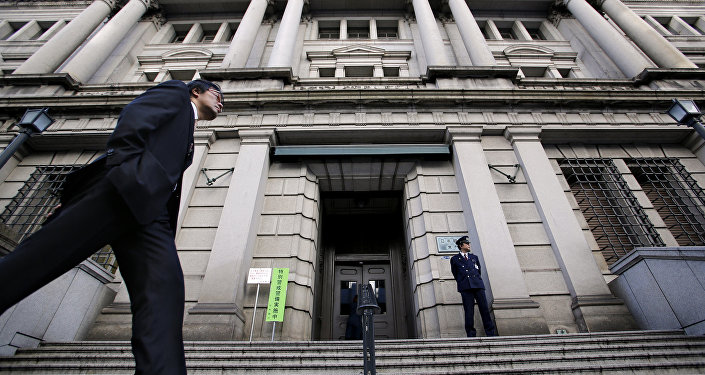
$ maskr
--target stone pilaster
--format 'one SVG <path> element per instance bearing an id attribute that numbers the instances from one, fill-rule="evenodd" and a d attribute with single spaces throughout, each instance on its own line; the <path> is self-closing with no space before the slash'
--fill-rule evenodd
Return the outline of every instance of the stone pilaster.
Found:
<path id="1" fill-rule="evenodd" d="M 192 339 L 212 339 L 235 340 L 243 338 L 245 316 L 243 312 L 243 303 L 248 272 L 251 264 L 264 196 L 264 191 L 269 169 L 269 156 L 270 148 L 274 143 L 275 134 L 273 129 L 245 129 L 239 131 L 241 144 L 223 208 L 197 303 L 188 313 L 185 324 L 186 336 Z"/>
<path id="2" fill-rule="evenodd" d="M 627 330 L 636 328 L 633 318 L 620 299 L 613 296 L 608 287 L 595 260 L 590 247 L 582 232 L 580 225 L 564 192 L 539 139 L 541 128 L 537 126 L 518 126 L 506 128 L 505 135 L 512 145 L 522 171 L 526 179 L 554 253 L 573 301 L 571 306 L 579 329 L 586 332 Z"/>
<path id="3" fill-rule="evenodd" d="M 469 229 L 473 252 L 478 255 L 484 267 L 488 299 L 493 309 L 499 335 L 539 334 L 548 334 L 548 326 L 539 308 L 539 304 L 533 301 L 530 297 L 509 230 L 484 153 L 481 142 L 482 127 L 448 128 L 448 139 L 453 150 L 453 163 L 465 219 Z"/>
<path id="4" fill-rule="evenodd" d="M 215 140 L 215 131 L 197 131 L 194 135 L 194 154 L 191 166 L 187 168 L 183 175 L 182 182 L 180 206 L 177 224 L 177 231 L 180 229 L 190 201 L 197 184 L 198 179 L 201 174 L 201 170 L 211 145 Z"/>

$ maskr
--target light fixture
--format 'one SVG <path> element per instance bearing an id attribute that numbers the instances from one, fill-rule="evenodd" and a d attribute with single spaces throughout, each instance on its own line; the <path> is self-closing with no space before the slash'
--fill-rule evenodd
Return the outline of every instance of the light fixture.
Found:
<path id="1" fill-rule="evenodd" d="M 697 106 L 693 100 L 687 100 L 673 99 L 673 103 L 667 112 L 673 119 L 682 124 L 686 124 L 696 117 L 702 114 Z"/>
<path id="2" fill-rule="evenodd" d="M 17 125 L 23 128 L 27 128 L 32 130 L 32 131 L 40 133 L 47 129 L 55 120 L 51 118 L 48 114 L 48 109 L 47 107 L 39 109 L 27 109 L 25 113 L 22 117 L 20 121 Z"/>
<path id="3" fill-rule="evenodd" d="M 0 154 L 0 168 L 2 168 L 6 163 L 26 140 L 33 134 L 45 131 L 54 121 L 48 114 L 48 109 L 47 107 L 39 109 L 27 109 L 20 121 L 17 125 L 22 129 L 19 133 L 5 149 Z"/>
<path id="4" fill-rule="evenodd" d="M 705 138 L 705 128 L 699 119 L 702 114 L 693 100 L 689 100 L 673 99 L 672 102 L 673 102 L 672 106 L 668 109 L 667 114 L 680 124 L 690 126 L 699 133 L 701 137 Z"/>

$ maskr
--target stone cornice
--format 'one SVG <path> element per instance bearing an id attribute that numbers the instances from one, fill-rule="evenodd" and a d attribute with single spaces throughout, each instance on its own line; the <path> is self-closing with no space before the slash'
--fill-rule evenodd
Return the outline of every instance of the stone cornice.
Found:
<path id="1" fill-rule="evenodd" d="M 34 1 L 0 1 L 0 8 L 6 7 L 15 9 L 19 7 L 44 7 L 48 6 L 55 7 L 85 7 L 89 5 L 93 2 L 92 0 L 78 1 L 66 1 L 36 0 Z M 114 2 L 114 0 L 102 0 L 108 2 Z"/>
<path id="2" fill-rule="evenodd" d="M 355 89 L 278 90 L 264 91 L 229 90 L 224 83 L 225 111 L 241 111 L 256 108 L 263 111 L 275 110 L 283 105 L 298 107 L 330 107 L 339 103 L 347 108 L 351 105 L 365 105 L 369 108 L 407 106 L 465 106 L 469 108 L 518 108 L 539 106 L 545 110 L 568 107 L 599 109 L 608 105 L 612 110 L 636 106 L 642 110 L 653 106 L 655 111 L 666 110 L 673 97 L 688 98 L 701 102 L 705 101 L 705 90 L 683 89 L 639 90 L 622 85 L 601 87 L 599 81 L 593 81 L 593 86 L 568 87 L 563 85 L 556 88 L 534 87 L 502 89 Z M 30 106 L 46 106 L 54 111 L 64 112 L 120 109 L 145 90 L 155 85 L 151 83 L 123 84 L 80 86 L 73 95 L 53 95 L 53 91 L 39 91 L 34 95 L 7 96 L 0 98 L 0 110 L 17 111 Z M 76 89 L 75 85 L 68 77 L 51 75 L 40 80 L 28 79 L 24 82 L 24 77 L 8 76 L 0 77 L 0 82 L 5 85 L 59 85 L 69 89 Z M 551 86 L 550 82 L 544 86 Z"/>

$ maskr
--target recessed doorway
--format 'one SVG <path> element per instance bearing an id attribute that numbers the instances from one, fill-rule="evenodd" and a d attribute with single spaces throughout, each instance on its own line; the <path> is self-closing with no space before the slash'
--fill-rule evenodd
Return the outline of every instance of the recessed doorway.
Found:
<path id="1" fill-rule="evenodd" d="M 318 319 L 314 328 L 314 337 L 324 340 L 343 340 L 350 311 L 353 307 L 357 286 L 361 283 L 369 283 L 375 292 L 381 311 L 375 315 L 375 338 L 380 339 L 392 339 L 413 337 L 414 320 L 409 308 L 411 299 L 409 289 L 408 264 L 404 251 L 404 240 L 401 192 L 387 192 L 335 193 L 323 193 L 321 197 L 322 205 L 321 235 L 323 255 L 320 259 L 316 290 L 320 291 L 316 297 Z"/>

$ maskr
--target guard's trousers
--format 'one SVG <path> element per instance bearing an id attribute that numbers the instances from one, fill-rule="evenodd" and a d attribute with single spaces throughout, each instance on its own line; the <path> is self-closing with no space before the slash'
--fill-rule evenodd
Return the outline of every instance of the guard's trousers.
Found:
<path id="1" fill-rule="evenodd" d="M 132 315 L 132 348 L 136 364 L 136 374 L 186 374 L 182 334 L 184 307 L 184 280 L 166 210 L 158 219 L 147 225 L 138 225 L 123 200 L 108 181 L 102 178 L 81 196 L 60 209 L 58 213 L 38 231 L 20 243 L 14 251 L 0 259 L 0 314 L 35 291 L 76 266 L 106 244 L 110 244 L 117 258 L 120 270 L 130 296 Z"/>
<path id="2" fill-rule="evenodd" d="M 484 289 L 475 288 L 473 289 L 460 291 L 463 304 L 465 316 L 465 328 L 467 337 L 476 337 L 476 330 L 474 327 L 474 310 L 475 300 L 477 302 L 486 336 L 496 336 L 496 329 L 489 312 L 489 308 L 487 303 Z"/>

